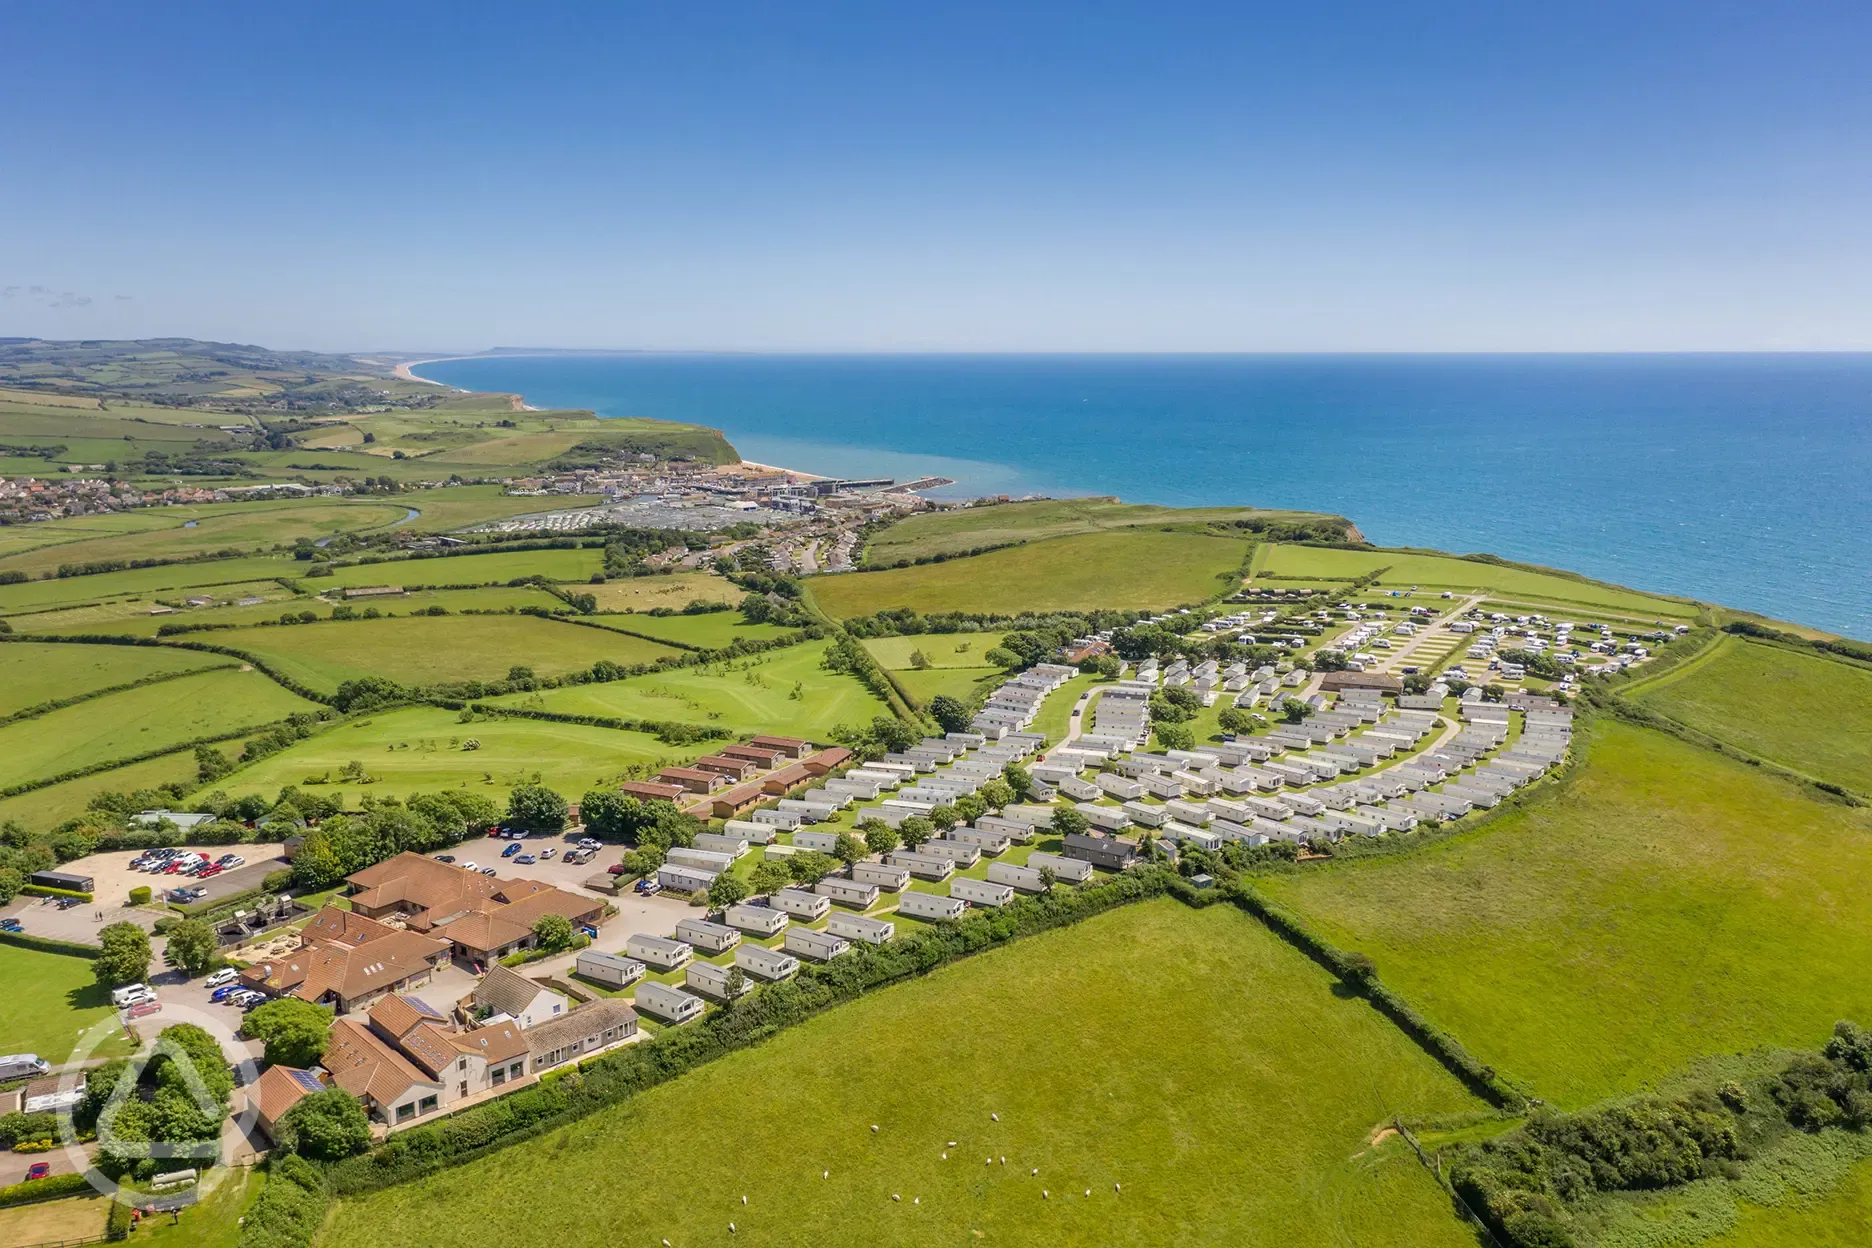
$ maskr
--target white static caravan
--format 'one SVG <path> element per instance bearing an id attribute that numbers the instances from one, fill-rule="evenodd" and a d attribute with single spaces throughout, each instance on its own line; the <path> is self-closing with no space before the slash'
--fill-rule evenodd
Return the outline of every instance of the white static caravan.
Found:
<path id="1" fill-rule="evenodd" d="M 789 916 L 783 911 L 768 906 L 743 903 L 729 907 L 725 916 L 727 924 L 746 933 L 762 936 L 773 936 L 784 930 L 790 922 Z"/>
<path id="2" fill-rule="evenodd" d="M 909 885 L 910 873 L 906 868 L 882 863 L 860 861 L 851 866 L 851 875 L 853 880 L 874 886 L 885 891 L 898 892 Z"/>
<path id="3" fill-rule="evenodd" d="M 913 891 L 907 891 L 900 897 L 897 909 L 900 914 L 927 920 L 958 920 L 966 913 L 966 902 L 958 898 Z"/>
<path id="4" fill-rule="evenodd" d="M 1207 824 L 1212 817 L 1212 811 L 1202 804 L 1176 800 L 1164 804 L 1163 809 L 1169 817 L 1191 825 L 1200 827 Z"/>
<path id="5" fill-rule="evenodd" d="M 799 815 L 789 811 L 777 809 L 758 809 L 750 813 L 749 821 L 784 830 L 792 830 L 798 828 L 802 821 Z"/>
<path id="6" fill-rule="evenodd" d="M 1049 825 L 1053 817 L 1053 807 L 1045 805 L 1020 804 L 1006 807 L 1001 813 L 1002 818 L 1036 827 Z"/>
<path id="7" fill-rule="evenodd" d="M 764 845 L 770 843 L 779 829 L 774 824 L 732 819 L 725 822 L 722 836 L 742 839 L 749 845 Z"/>
<path id="8" fill-rule="evenodd" d="M 790 953 L 822 962 L 830 960 L 847 952 L 850 946 L 846 939 L 808 928 L 796 927 L 788 929 L 783 941 L 783 948 Z"/>
<path id="9" fill-rule="evenodd" d="M 1145 793 L 1163 799 L 1171 799 L 1183 796 L 1185 788 L 1184 782 L 1174 777 L 1153 773 L 1137 778 Z"/>
<path id="10" fill-rule="evenodd" d="M 735 963 L 745 974 L 769 982 L 788 978 L 797 973 L 800 964 L 797 958 L 784 952 L 753 944 L 744 944 L 736 950 Z"/>
<path id="11" fill-rule="evenodd" d="M 626 987 L 640 979 L 647 973 L 643 962 L 615 954 L 586 949 L 578 953 L 575 963 L 575 973 L 584 978 L 615 988 Z"/>
<path id="12" fill-rule="evenodd" d="M 763 850 L 763 861 L 780 861 L 793 856 L 799 852 L 795 847 L 789 844 L 772 843 L 765 846 Z"/>
<path id="13" fill-rule="evenodd" d="M 879 893 L 878 885 L 836 877 L 827 877 L 816 883 L 814 891 L 820 896 L 841 904 L 861 910 L 867 909 L 876 903 Z"/>
<path id="14" fill-rule="evenodd" d="M 951 896 L 975 905 L 999 908 L 1008 904 L 1015 898 L 1014 889 L 1009 885 L 962 877 L 951 880 Z"/>
<path id="15" fill-rule="evenodd" d="M 831 935 L 877 945 L 884 943 L 895 935 L 895 924 L 890 921 L 836 912 L 829 917 L 826 930 Z"/>
<path id="16" fill-rule="evenodd" d="M 733 976 L 735 968 L 707 962 L 692 962 L 686 967 L 684 987 L 689 991 L 720 1001 L 724 1001 L 751 990 L 753 986 L 745 975 Z M 739 990 L 731 993 L 731 982 L 735 977 L 740 980 Z"/>
<path id="17" fill-rule="evenodd" d="M 890 865 L 901 867 L 917 878 L 935 881 L 940 881 L 950 878 L 955 868 L 955 861 L 940 856 L 908 851 L 895 851 L 887 858 Z"/>
<path id="18" fill-rule="evenodd" d="M 749 841 L 742 837 L 716 833 L 696 833 L 694 840 L 694 849 L 714 852 L 728 855 L 731 860 L 738 860 L 749 851 Z"/>
<path id="19" fill-rule="evenodd" d="M 666 863 L 716 874 L 730 869 L 735 859 L 733 855 L 715 852 L 707 849 L 676 846 L 667 850 Z"/>
<path id="20" fill-rule="evenodd" d="M 809 801 L 801 799 L 781 799 L 779 808 L 782 813 L 790 813 L 796 815 L 802 823 L 814 823 L 826 821 L 836 816 L 838 808 L 829 802 Z"/>
<path id="21" fill-rule="evenodd" d="M 1032 840 L 1034 833 L 1033 825 L 995 815 L 985 814 L 976 819 L 973 826 L 979 830 L 997 832 L 1001 833 L 1014 843 L 1027 843 Z"/>
<path id="22" fill-rule="evenodd" d="M 1009 837 L 1004 833 L 989 829 L 957 825 L 944 834 L 946 839 L 975 845 L 985 854 L 993 856 L 1005 852 L 1009 844 Z"/>
<path id="23" fill-rule="evenodd" d="M 1107 794 L 1121 800 L 1135 799 L 1143 795 L 1145 790 L 1141 783 L 1115 774 L 1101 774 L 1094 779 L 1094 783 Z"/>
<path id="24" fill-rule="evenodd" d="M 676 940 L 644 933 L 630 935 L 627 941 L 626 952 L 629 956 L 659 970 L 674 970 L 688 962 L 693 956 L 693 948 L 687 944 Z"/>
<path id="25" fill-rule="evenodd" d="M 821 786 L 826 792 L 845 796 L 854 800 L 865 801 L 876 799 L 882 793 L 882 786 L 876 782 L 847 778 L 828 778 Z"/>
<path id="26" fill-rule="evenodd" d="M 1110 832 L 1118 831 L 1130 825 L 1131 820 L 1122 808 L 1098 806 L 1092 803 L 1079 803 L 1076 808 L 1094 827 Z"/>
<path id="27" fill-rule="evenodd" d="M 1181 783 L 1186 793 L 1197 796 L 1204 796 L 1214 793 L 1218 787 L 1217 781 L 1190 770 L 1174 772 L 1171 778 Z"/>
<path id="28" fill-rule="evenodd" d="M 1095 800 L 1104 792 L 1098 786 L 1073 774 L 1069 774 L 1056 781 L 1056 786 L 1059 792 L 1075 800 Z M 1045 779 L 1045 777 L 1035 777 L 1039 779 Z"/>
<path id="29" fill-rule="evenodd" d="M 847 772 L 845 778 L 849 780 L 862 780 L 876 784 L 883 790 L 895 789 L 906 777 L 896 771 L 867 766 Z"/>
<path id="30" fill-rule="evenodd" d="M 981 857 L 981 850 L 979 846 L 965 842 L 937 838 L 921 843 L 918 852 L 926 856 L 944 857 L 954 862 L 960 867 L 965 868 L 975 865 Z"/>
<path id="31" fill-rule="evenodd" d="M 825 917 L 831 907 L 831 901 L 827 897 L 793 888 L 784 888 L 771 895 L 770 904 L 797 919 L 814 920 Z"/>
<path id="32" fill-rule="evenodd" d="M 1141 801 L 1134 800 L 1125 802 L 1120 809 L 1135 822 L 1147 827 L 1160 827 L 1169 821 L 1170 816 L 1165 806 L 1149 804 Z"/>
<path id="33" fill-rule="evenodd" d="M 831 853 L 837 849 L 838 834 L 832 832 L 801 830 L 795 832 L 792 843 L 798 849 Z"/>
<path id="34" fill-rule="evenodd" d="M 719 873 L 671 863 L 667 863 L 658 869 L 657 880 L 662 889 L 678 892 L 698 892 L 707 890 Z"/>
<path id="35" fill-rule="evenodd" d="M 1037 850 L 1028 859 L 1027 866 L 1034 870 L 1051 869 L 1057 879 L 1074 884 L 1085 883 L 1092 878 L 1094 871 L 1092 863 Z"/>
<path id="36" fill-rule="evenodd" d="M 1029 893 L 1038 893 L 1046 891 L 1046 881 L 1039 869 L 1007 863 L 996 862 L 990 865 L 987 871 L 987 880 L 991 883 L 1010 886 L 1020 892 Z"/>
<path id="37" fill-rule="evenodd" d="M 666 1024 L 682 1024 L 701 1016 L 705 1011 L 705 1004 L 696 997 L 659 982 L 651 981 L 637 985 L 633 1003 L 636 1009 Z"/>
<path id="38" fill-rule="evenodd" d="M 710 952 L 722 952 L 735 947 L 741 940 L 741 933 L 733 927 L 697 918 L 686 918 L 678 921 L 675 930 L 676 939 Z"/>

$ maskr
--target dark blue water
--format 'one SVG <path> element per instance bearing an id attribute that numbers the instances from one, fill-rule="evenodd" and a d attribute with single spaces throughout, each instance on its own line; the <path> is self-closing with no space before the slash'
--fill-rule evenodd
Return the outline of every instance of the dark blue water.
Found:
<path id="1" fill-rule="evenodd" d="M 470 389 L 520 392 L 531 405 L 698 422 L 722 429 L 747 459 L 840 476 L 942 474 L 960 482 L 949 494 L 1102 494 L 1162 504 L 1249 504 L 1344 513 L 1375 543 L 1479 551 L 1558 566 L 1636 587 L 1688 595 L 1872 638 L 1872 356 L 1314 357 L 823 357 L 623 355 L 489 358 L 424 364 L 421 375 Z"/>

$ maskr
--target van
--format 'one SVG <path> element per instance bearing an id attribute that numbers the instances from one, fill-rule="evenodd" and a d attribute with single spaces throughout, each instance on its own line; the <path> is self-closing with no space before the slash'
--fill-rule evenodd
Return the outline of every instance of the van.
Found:
<path id="1" fill-rule="evenodd" d="M 47 1075 L 50 1071 L 50 1065 L 34 1053 L 27 1053 L 4 1056 L 0 1056 L 0 1080 L 9 1080 Z"/>
<path id="2" fill-rule="evenodd" d="M 138 983 L 112 989 L 111 998 L 113 1006 L 120 1009 L 157 999 L 155 992 L 146 984 Z"/>
<path id="3" fill-rule="evenodd" d="M 238 972 L 232 966 L 215 971 L 203 981 L 203 987 L 213 989 L 231 983 L 237 978 Z"/>

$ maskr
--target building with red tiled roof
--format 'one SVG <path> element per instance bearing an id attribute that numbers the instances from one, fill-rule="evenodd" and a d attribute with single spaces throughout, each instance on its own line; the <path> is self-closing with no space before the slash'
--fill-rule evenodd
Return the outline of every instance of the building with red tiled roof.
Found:
<path id="1" fill-rule="evenodd" d="M 842 747 L 830 747 L 802 760 L 799 765 L 815 776 L 822 776 L 839 767 L 847 765 L 852 759 L 851 751 Z"/>
<path id="2" fill-rule="evenodd" d="M 789 790 L 812 779 L 813 775 L 804 764 L 796 763 L 770 773 L 760 781 L 765 792 L 770 795 L 783 795 Z"/>
<path id="3" fill-rule="evenodd" d="M 759 765 L 752 760 L 716 754 L 703 756 L 694 760 L 690 766 L 696 769 L 716 772 L 735 782 L 746 780 L 755 774 L 760 770 Z"/>
<path id="4" fill-rule="evenodd" d="M 277 1065 L 267 1068 L 247 1091 L 249 1105 L 253 1108 L 259 1125 L 269 1138 L 277 1140 L 277 1124 L 284 1115 L 304 1097 L 327 1089 L 324 1072 Z"/>
<path id="5" fill-rule="evenodd" d="M 779 751 L 787 757 L 796 760 L 804 758 L 813 748 L 810 742 L 800 739 L 778 736 L 762 735 L 751 738 L 748 744 L 757 748 Z"/>
<path id="6" fill-rule="evenodd" d="M 682 785 L 646 781 L 631 781 L 622 783 L 617 787 L 623 795 L 635 797 L 642 801 L 677 801 L 685 797 L 688 792 Z"/>
<path id="7" fill-rule="evenodd" d="M 726 785 L 728 779 L 721 774 L 692 767 L 673 766 L 664 768 L 657 773 L 657 780 L 678 785 L 689 792 L 700 794 L 707 794 Z"/>
<path id="8" fill-rule="evenodd" d="M 715 793 L 690 808 L 690 812 L 723 819 L 738 817 L 769 797 L 763 780 L 755 779 Z"/>
<path id="9" fill-rule="evenodd" d="M 755 762 L 763 768 L 770 768 L 781 764 L 790 756 L 784 751 L 768 747 L 739 744 L 722 748 L 716 753 L 730 757 L 745 758 Z"/>
<path id="10" fill-rule="evenodd" d="M 449 958 L 450 944 L 419 933 L 384 927 L 382 933 L 358 945 L 310 940 L 292 953 L 260 962 L 241 971 L 241 983 L 273 997 L 288 996 L 330 1006 L 341 1013 L 367 1007 L 386 994 L 422 986 Z"/>
<path id="11" fill-rule="evenodd" d="M 487 962 L 533 945 L 532 925 L 544 914 L 559 914 L 578 925 L 595 926 L 604 919 L 605 902 L 534 880 L 507 880 L 486 876 L 406 851 L 347 878 L 358 891 L 351 898 L 353 908 L 372 918 L 398 916 L 411 927 L 449 943 L 455 956 Z"/>

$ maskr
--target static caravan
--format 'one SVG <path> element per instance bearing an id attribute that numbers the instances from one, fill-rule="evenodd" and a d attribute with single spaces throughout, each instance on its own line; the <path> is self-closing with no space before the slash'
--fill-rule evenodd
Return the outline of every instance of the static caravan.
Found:
<path id="1" fill-rule="evenodd" d="M 875 886 L 885 891 L 898 892 L 908 885 L 911 873 L 905 868 L 882 863 L 860 861 L 851 866 L 852 880 Z"/>
<path id="2" fill-rule="evenodd" d="M 1213 851 L 1221 845 L 1224 839 L 1220 831 L 1208 831 L 1173 821 L 1164 825 L 1160 830 L 1160 834 L 1164 839 L 1187 843 L 1202 849 Z"/>
<path id="3" fill-rule="evenodd" d="M 750 820 L 738 820 L 732 819 L 726 821 L 721 835 L 725 838 L 739 838 L 749 845 L 764 845 L 771 842 L 779 828 L 774 824 L 757 822 Z"/>
<path id="4" fill-rule="evenodd" d="M 1020 892 L 1035 893 L 1046 891 L 1047 883 L 1040 869 L 998 862 L 990 865 L 987 871 L 987 880 L 991 883 L 1010 886 Z"/>
<path id="5" fill-rule="evenodd" d="M 1162 774 L 1152 773 L 1141 777 L 1137 780 L 1145 793 L 1163 799 L 1173 799 L 1183 797 L 1185 785 L 1180 779 Z"/>
<path id="6" fill-rule="evenodd" d="M 1089 862 L 1077 860 L 1046 852 L 1038 851 L 1029 856 L 1027 866 L 1032 869 L 1051 869 L 1057 879 L 1074 884 L 1085 883 L 1093 877 L 1093 865 Z"/>
<path id="7" fill-rule="evenodd" d="M 846 773 L 846 780 L 863 780 L 877 784 L 884 790 L 896 788 L 906 777 L 897 771 L 879 767 L 867 766 Z"/>
<path id="8" fill-rule="evenodd" d="M 958 898 L 913 891 L 907 891 L 900 897 L 897 909 L 900 914 L 927 920 L 958 920 L 966 913 L 966 902 Z"/>
<path id="9" fill-rule="evenodd" d="M 749 851 L 749 841 L 742 837 L 732 835 L 712 833 L 697 833 L 694 839 L 694 846 L 696 850 L 715 852 L 727 855 L 732 860 L 737 860 Z"/>
<path id="10" fill-rule="evenodd" d="M 753 985 L 748 982 L 745 974 L 737 976 L 733 973 L 737 968 L 706 962 L 692 962 L 686 967 L 684 987 L 691 992 L 720 1001 L 751 991 Z M 740 979 L 738 991 L 731 992 L 731 984 L 734 979 Z"/>
<path id="11" fill-rule="evenodd" d="M 1016 843 L 1026 843 L 1032 839 L 1034 832 L 1033 825 L 999 816 L 985 814 L 974 820 L 974 827 L 980 830 L 1002 833 L 1009 841 Z"/>
<path id="12" fill-rule="evenodd" d="M 796 815 L 802 823 L 814 823 L 829 820 L 837 814 L 838 807 L 829 802 L 811 801 L 800 799 L 782 799 L 778 807 L 782 812 Z"/>
<path id="13" fill-rule="evenodd" d="M 802 821 L 798 814 L 790 811 L 778 809 L 761 809 L 750 812 L 749 821 L 784 830 L 798 829 Z"/>
<path id="14" fill-rule="evenodd" d="M 719 873 L 680 865 L 667 863 L 658 869 L 657 880 L 661 887 L 667 890 L 679 892 L 707 891 Z"/>
<path id="15" fill-rule="evenodd" d="M 1106 794 L 1121 800 L 1138 799 L 1145 791 L 1143 785 L 1137 781 L 1113 774 L 1100 774 L 1094 781 Z"/>
<path id="16" fill-rule="evenodd" d="M 1197 796 L 1204 796 L 1214 793 L 1219 786 L 1215 780 L 1191 770 L 1173 772 L 1171 779 L 1180 782 L 1187 793 Z"/>
<path id="17" fill-rule="evenodd" d="M 1094 784 L 1079 777 L 1075 774 L 1069 774 L 1057 780 L 1056 785 L 1059 792 L 1072 799 L 1079 801 L 1094 800 L 1104 792 Z M 1035 777 L 1043 780 L 1047 777 Z"/>
<path id="18" fill-rule="evenodd" d="M 793 856 L 799 852 L 795 847 L 789 844 L 772 843 L 765 846 L 763 850 L 763 861 L 779 861 Z"/>
<path id="19" fill-rule="evenodd" d="M 849 950 L 849 941 L 841 937 L 807 928 L 793 927 L 788 930 L 783 941 L 783 948 L 790 953 L 822 962 L 831 960 Z"/>
<path id="20" fill-rule="evenodd" d="M 717 874 L 729 869 L 735 860 L 733 855 L 704 849 L 677 846 L 669 849 L 666 855 L 666 861 L 672 864 Z"/>
<path id="21" fill-rule="evenodd" d="M 1052 806 L 1020 804 L 1008 806 L 1002 812 L 1001 817 L 1032 826 L 1044 826 L 1051 822 L 1053 815 Z"/>
<path id="22" fill-rule="evenodd" d="M 647 974 L 644 962 L 614 954 L 587 949 L 579 952 L 575 962 L 575 973 L 584 978 L 615 988 L 627 987 Z"/>
<path id="23" fill-rule="evenodd" d="M 863 801 L 877 799 L 882 791 L 882 786 L 876 782 L 861 780 L 853 780 L 848 777 L 827 779 L 822 786 L 826 792 L 840 795 L 855 800 Z"/>
<path id="24" fill-rule="evenodd" d="M 1206 825 L 1212 817 L 1212 811 L 1205 805 L 1177 800 L 1166 802 L 1163 808 L 1170 817 L 1198 827 Z"/>
<path id="25" fill-rule="evenodd" d="M 963 877 L 959 877 L 951 881 L 951 896 L 975 905 L 999 908 L 1008 904 L 1014 899 L 1014 889 L 1009 885 Z"/>
<path id="26" fill-rule="evenodd" d="M 1277 800 L 1291 811 L 1308 816 L 1318 816 L 1326 809 L 1324 803 L 1309 795 L 1303 794 L 1284 794 Z"/>
<path id="27" fill-rule="evenodd" d="M 1080 803 L 1076 807 L 1092 826 L 1107 831 L 1118 831 L 1130 825 L 1131 820 L 1122 808 L 1104 807 L 1089 803 Z"/>
<path id="28" fill-rule="evenodd" d="M 830 898 L 795 888 L 784 888 L 771 895 L 770 904 L 797 919 L 812 920 L 823 918 L 831 908 Z"/>
<path id="29" fill-rule="evenodd" d="M 889 865 L 901 867 L 917 878 L 936 881 L 948 879 L 953 873 L 955 866 L 954 860 L 936 855 L 909 851 L 897 851 L 888 856 Z"/>
<path id="30" fill-rule="evenodd" d="M 974 844 L 984 853 L 992 856 L 1005 852 L 1009 844 L 1009 839 L 1004 833 L 975 827 L 957 826 L 949 830 L 945 835 L 948 840 Z"/>
<path id="31" fill-rule="evenodd" d="M 1134 800 L 1125 802 L 1120 809 L 1137 823 L 1147 827 L 1161 827 L 1171 818 L 1166 806 L 1149 804 L 1142 801 Z"/>
<path id="32" fill-rule="evenodd" d="M 746 975 L 766 981 L 776 981 L 788 978 L 797 973 L 800 964 L 797 958 L 784 952 L 753 944 L 744 944 L 736 950 L 735 963 Z"/>
<path id="33" fill-rule="evenodd" d="M 649 934 L 639 933 L 628 937 L 626 951 L 629 956 L 659 970 L 673 970 L 684 965 L 693 957 L 693 948 L 683 942 Z"/>
<path id="34" fill-rule="evenodd" d="M 710 952 L 722 952 L 735 947 L 741 940 L 741 933 L 733 927 L 697 918 L 686 918 L 678 921 L 675 930 L 676 939 Z"/>
<path id="35" fill-rule="evenodd" d="M 863 910 L 875 904 L 880 890 L 877 885 L 855 880 L 836 877 L 827 877 L 816 883 L 814 891 L 820 896 L 841 904 Z"/>
<path id="36" fill-rule="evenodd" d="M 792 844 L 798 849 L 831 853 L 836 850 L 838 842 L 838 834 L 824 831 L 801 830 L 794 833 Z"/>
<path id="37" fill-rule="evenodd" d="M 981 851 L 979 846 L 964 842 L 938 838 L 921 843 L 918 850 L 922 855 L 946 858 L 965 868 L 975 865 L 980 859 Z"/>
<path id="38" fill-rule="evenodd" d="M 831 935 L 877 945 L 886 942 L 895 935 L 895 925 L 891 921 L 835 912 L 829 917 L 826 930 Z"/>
<path id="39" fill-rule="evenodd" d="M 773 936 L 784 930 L 790 921 L 789 917 L 784 911 L 768 906 L 743 903 L 728 908 L 725 917 L 728 925 L 747 933 L 762 936 Z"/>
<path id="40" fill-rule="evenodd" d="M 652 981 L 637 985 L 633 1004 L 636 1009 L 666 1024 L 682 1024 L 701 1016 L 705 1011 L 705 1004 L 697 997 L 658 982 Z"/>

